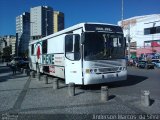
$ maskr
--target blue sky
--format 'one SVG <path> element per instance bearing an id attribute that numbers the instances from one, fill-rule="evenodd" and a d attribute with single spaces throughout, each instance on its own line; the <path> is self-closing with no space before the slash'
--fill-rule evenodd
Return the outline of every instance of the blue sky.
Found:
<path id="1" fill-rule="evenodd" d="M 15 35 L 16 28 L 15 27 L 15 17 L 19 15 L 26 11 L 29 12 L 31 7 L 46 5 L 53 7 L 54 10 L 58 10 L 64 12 L 65 16 L 65 27 L 68 27 L 81 22 L 102 22 L 106 23 L 117 24 L 118 21 L 121 20 L 121 0 L 0 0 L 0 35 L 11 35 L 9 34 Z M 124 19 L 136 16 L 152 14 L 160 14 L 160 0 L 124 0 Z"/>

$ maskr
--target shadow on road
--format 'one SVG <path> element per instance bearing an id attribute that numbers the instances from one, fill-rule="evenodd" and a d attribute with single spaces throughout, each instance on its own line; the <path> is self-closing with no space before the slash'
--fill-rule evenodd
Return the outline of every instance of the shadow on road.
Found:
<path id="1" fill-rule="evenodd" d="M 149 77 L 142 76 L 132 75 L 128 75 L 127 78 L 128 79 L 123 81 L 119 81 L 108 83 L 99 84 L 95 85 L 92 85 L 78 86 L 80 89 L 91 90 L 100 90 L 101 88 L 101 86 L 108 86 L 109 88 L 122 87 L 127 86 L 131 86 L 139 83 L 142 82 L 148 78 Z"/>
<path id="2" fill-rule="evenodd" d="M 8 68 L 4 70 L 3 68 L 3 71 L 0 72 L 0 74 L 4 74 L 5 75 L 0 75 L 0 82 L 3 82 L 14 79 L 15 80 L 19 78 L 22 78 L 27 76 L 25 75 L 21 75 L 23 74 L 18 71 L 17 70 L 16 75 L 13 75 L 11 69 Z M 7 74 L 4 73 L 9 73 Z M 19 75 L 20 75 L 20 76 L 19 77 Z"/>
<path id="3" fill-rule="evenodd" d="M 11 79 L 17 80 L 16 79 L 25 77 L 27 76 L 17 76 L 21 73 L 17 73 L 17 74 L 13 76 L 12 74 L 7 75 L 3 76 L 0 76 L 0 82 L 4 82 L 10 80 L 8 79 L 12 80 Z"/>
<path id="4" fill-rule="evenodd" d="M 12 71 L 10 67 L 2 66 L 0 66 L 0 74 L 8 73 L 8 72 Z"/>

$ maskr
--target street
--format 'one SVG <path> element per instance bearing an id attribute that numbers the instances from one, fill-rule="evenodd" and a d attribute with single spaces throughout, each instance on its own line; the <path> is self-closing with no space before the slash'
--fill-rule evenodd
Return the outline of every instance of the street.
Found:
<path id="1" fill-rule="evenodd" d="M 2 120 L 6 117 L 11 117 L 15 119 L 29 119 L 36 119 L 41 120 L 54 118 L 57 119 L 92 119 L 107 118 L 128 119 L 132 119 L 122 115 L 132 115 L 131 117 L 136 119 L 140 119 L 140 115 L 153 114 L 144 118 L 147 119 L 151 118 L 156 120 L 160 119 L 160 116 L 156 116 L 160 113 L 160 97 L 159 93 L 160 89 L 160 69 L 140 69 L 133 67 L 128 67 L 128 79 L 125 81 L 97 85 L 81 86 L 76 86 L 75 92 L 75 96 L 71 97 L 68 96 L 67 87 L 64 83 L 64 81 L 60 80 L 60 88 L 54 91 L 51 77 L 48 84 L 44 84 L 43 77 L 39 82 L 36 78 L 32 78 L 26 75 L 19 72 L 13 76 L 10 68 L 5 66 L 4 64 L 0 64 L 0 111 L 1 115 L 0 116 Z M 150 106 L 143 106 L 141 103 L 141 91 L 149 89 L 150 95 Z M 101 102 L 101 86 L 108 86 L 109 90 L 109 100 L 105 102 Z M 113 116 L 115 115 L 120 115 L 122 116 Z M 105 116 L 99 116 L 103 114 Z"/>

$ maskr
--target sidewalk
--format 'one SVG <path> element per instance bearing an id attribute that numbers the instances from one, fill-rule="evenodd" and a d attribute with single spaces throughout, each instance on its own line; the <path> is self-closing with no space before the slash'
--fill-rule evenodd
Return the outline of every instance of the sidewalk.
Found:
<path id="1" fill-rule="evenodd" d="M 119 93 L 114 92 L 114 88 L 109 90 L 109 101 L 105 102 L 101 101 L 101 92 L 99 88 L 94 90 L 90 89 L 85 89 L 78 85 L 75 90 L 75 96 L 69 97 L 68 92 L 68 88 L 61 79 L 59 89 L 53 90 L 52 85 L 53 87 L 53 82 L 51 78 L 49 78 L 49 83 L 47 84 L 44 83 L 43 76 L 39 82 L 36 78 L 31 78 L 23 74 L 18 73 L 16 76 L 12 76 L 10 71 L 7 76 L 3 76 L 3 79 L 7 77 L 6 81 L 0 82 L 0 112 L 4 114 L 7 113 L 18 113 L 19 117 L 24 119 L 27 115 L 30 119 L 35 118 L 33 119 L 47 118 L 47 120 L 51 117 L 51 118 L 55 117 L 63 119 L 58 115 L 62 115 L 66 119 L 68 118 L 69 120 L 73 117 L 86 119 L 92 119 L 97 116 L 94 115 L 114 115 L 121 114 L 119 115 L 151 114 L 159 114 L 160 108 L 159 109 L 160 100 L 156 99 L 152 105 L 148 107 L 141 106 L 140 96 L 139 94 L 135 95 Z"/>

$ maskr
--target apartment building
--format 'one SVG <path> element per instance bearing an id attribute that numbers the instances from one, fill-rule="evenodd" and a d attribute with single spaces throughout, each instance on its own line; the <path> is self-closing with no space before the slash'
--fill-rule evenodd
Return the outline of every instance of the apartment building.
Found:
<path id="1" fill-rule="evenodd" d="M 54 17 L 53 23 L 54 29 L 54 33 L 64 29 L 64 13 L 58 11 L 54 11 L 53 13 Z"/>
<path id="2" fill-rule="evenodd" d="M 28 46 L 30 38 L 30 13 L 26 12 L 24 12 L 24 13 L 16 17 L 16 26 L 17 42 L 17 51 L 19 55 L 23 54 L 28 48 Z"/>
<path id="3" fill-rule="evenodd" d="M 153 15 L 148 15 L 138 16 L 123 20 L 123 24 L 120 20 L 118 23 L 119 26 L 120 24 L 123 28 L 124 36 L 126 37 L 128 34 L 130 37 L 130 48 L 131 56 L 136 56 L 138 57 L 142 55 L 143 54 L 149 54 L 156 53 L 160 54 L 160 14 L 151 14 Z"/>
<path id="4" fill-rule="evenodd" d="M 38 7 L 34 7 L 30 9 L 30 28 L 31 40 L 35 40 L 46 36 L 52 34 L 53 34 L 53 8 L 46 6 L 36 6 Z"/>

